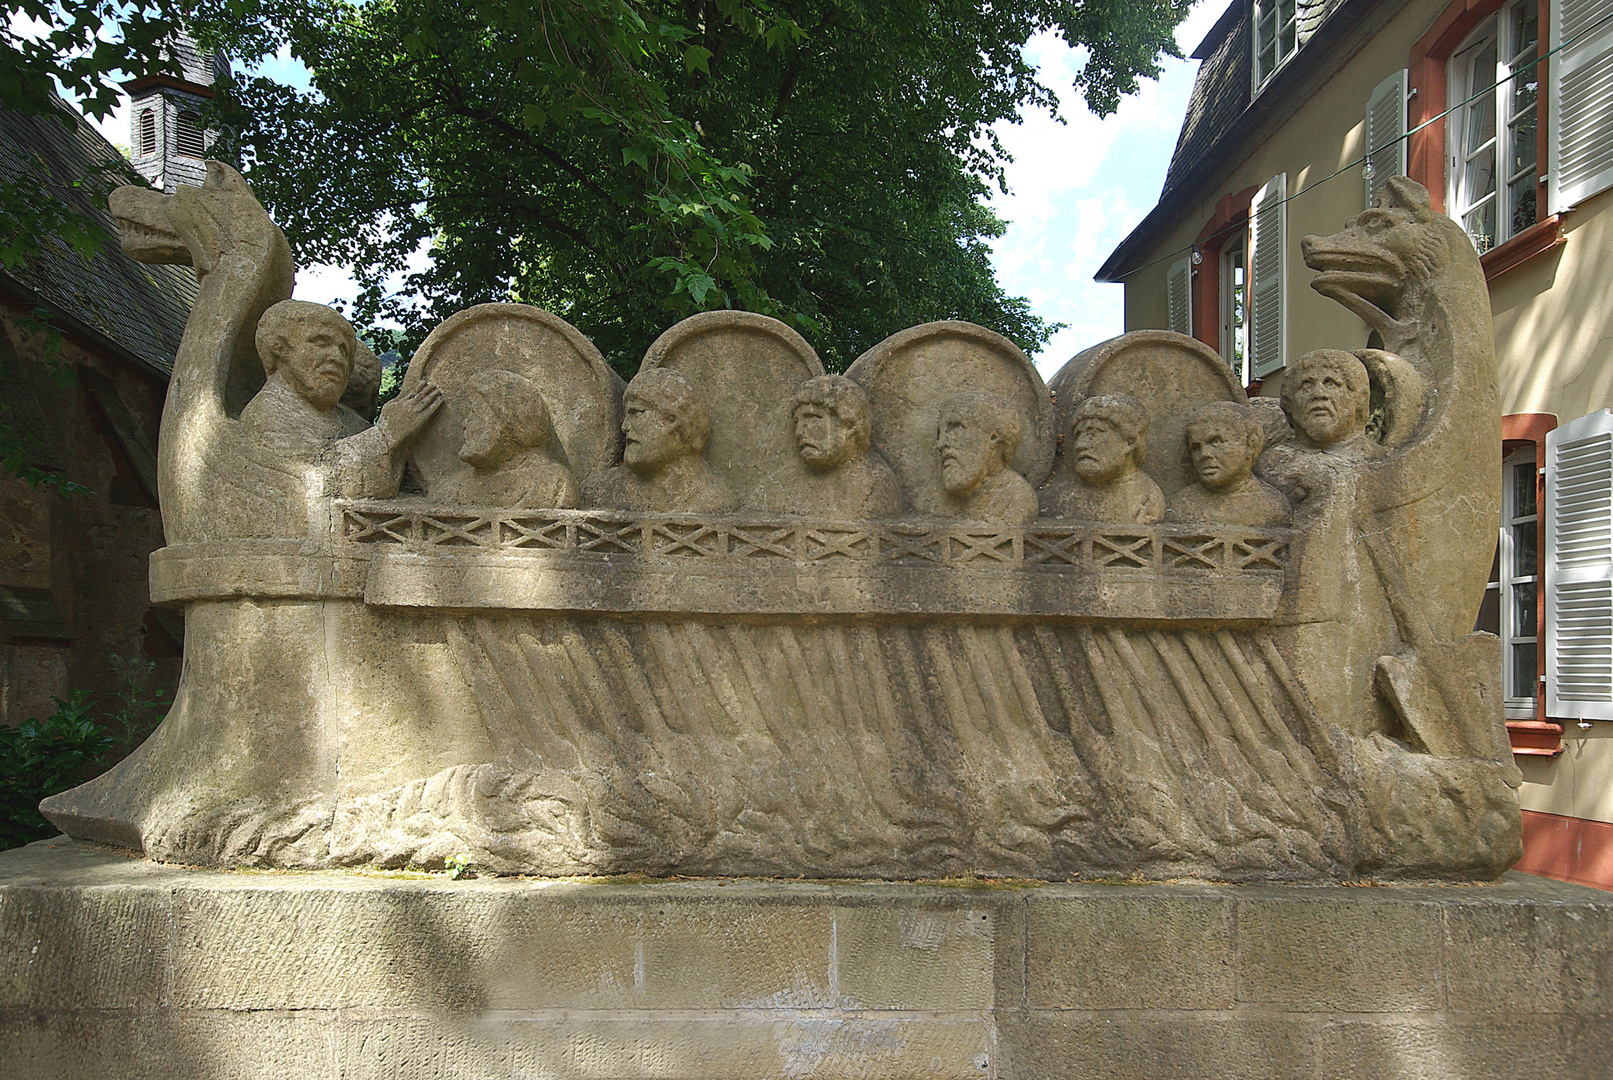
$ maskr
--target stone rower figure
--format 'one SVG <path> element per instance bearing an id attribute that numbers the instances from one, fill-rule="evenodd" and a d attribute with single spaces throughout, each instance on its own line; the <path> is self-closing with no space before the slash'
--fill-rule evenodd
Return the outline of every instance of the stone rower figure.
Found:
<path id="1" fill-rule="evenodd" d="M 798 389 L 792 414 L 799 455 L 809 471 L 806 482 L 794 497 L 793 511 L 806 516 L 859 520 L 890 517 L 900 513 L 904 502 L 894 474 L 882 456 L 870 449 L 872 422 L 867 393 L 857 382 L 840 375 L 822 375 L 804 381 Z"/>
<path id="2" fill-rule="evenodd" d="M 1078 405 L 1071 420 L 1070 475 L 1054 477 L 1042 490 L 1043 511 L 1048 517 L 1069 518 L 1106 523 L 1155 524 L 1165 516 L 1165 499 L 1159 486 L 1141 469 L 1144 459 L 1149 419 L 1142 403 L 1128 394 L 1107 394 L 1087 398 Z"/>
<path id="3" fill-rule="evenodd" d="M 1011 466 L 1022 437 L 1022 423 L 1016 410 L 1004 398 L 987 392 L 959 393 L 940 408 L 935 446 L 940 459 L 940 477 L 954 517 L 975 521 L 1014 524 L 1034 521 L 1037 515 L 1036 490 Z"/>
<path id="4" fill-rule="evenodd" d="M 1263 420 L 1248 406 L 1232 401 L 1219 401 L 1202 406 L 1193 413 L 1186 428 L 1186 440 L 1198 482 L 1180 490 L 1171 501 L 1167 517 L 1172 521 L 1267 527 L 1286 525 L 1291 510 L 1285 497 L 1250 472 L 1263 450 L 1265 439 Z"/>
<path id="5" fill-rule="evenodd" d="M 408 448 L 440 406 L 442 392 L 429 382 L 383 406 L 375 426 L 343 404 L 359 345 L 353 327 L 333 308 L 289 299 L 267 308 L 256 327 L 255 343 L 267 377 L 262 388 L 243 409 L 239 422 L 249 444 L 246 457 L 290 476 L 290 484 L 271 484 L 294 496 L 273 511 L 261 510 L 246 535 L 297 536 L 308 530 L 306 503 L 293 495 L 296 489 L 309 496 L 317 484 L 324 494 L 352 497 L 390 497 L 398 490 Z"/>
<path id="6" fill-rule="evenodd" d="M 555 442 L 552 422 L 546 402 L 532 381 L 510 371 L 494 370 L 479 372 L 468 381 L 460 460 L 474 468 L 471 474 L 459 474 L 430 494 L 433 500 L 452 505 L 510 508 L 575 508 L 580 500 L 578 487 Z"/>
<path id="7" fill-rule="evenodd" d="M 651 368 L 640 372 L 629 384 L 623 396 L 624 462 L 594 475 L 585 487 L 591 504 L 599 508 L 684 513 L 730 513 L 738 509 L 738 502 L 729 486 L 704 457 L 710 433 L 709 413 L 697 390 L 682 374 L 667 368 Z"/>

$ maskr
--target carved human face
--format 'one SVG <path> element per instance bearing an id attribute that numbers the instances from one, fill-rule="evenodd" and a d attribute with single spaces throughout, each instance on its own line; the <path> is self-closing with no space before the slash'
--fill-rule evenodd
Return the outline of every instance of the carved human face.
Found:
<path id="1" fill-rule="evenodd" d="M 676 415 L 646 396 L 630 390 L 624 397 L 624 417 L 622 428 L 625 437 L 624 462 L 632 470 L 642 474 L 653 473 L 690 452 L 678 429 Z"/>
<path id="2" fill-rule="evenodd" d="M 966 495 L 1003 468 L 998 444 L 1001 439 L 968 415 L 947 411 L 940 416 L 936 444 L 940 460 L 941 477 L 944 489 L 953 496 Z"/>
<path id="3" fill-rule="evenodd" d="M 854 426 L 843 419 L 836 411 L 823 403 L 807 401 L 797 406 L 794 413 L 795 431 L 799 452 L 804 463 L 814 470 L 826 470 L 836 467 L 851 457 L 855 449 Z"/>
<path id="4" fill-rule="evenodd" d="M 1112 482 L 1134 468 L 1132 445 L 1114 424 L 1100 417 L 1090 416 L 1079 420 L 1073 429 L 1072 466 L 1077 476 L 1090 484 L 1100 485 Z"/>
<path id="5" fill-rule="evenodd" d="M 485 395 L 472 391 L 466 397 L 466 411 L 463 423 L 463 440 L 459 456 L 461 460 L 479 469 L 492 469 L 510 457 L 514 447 L 504 424 Z"/>
<path id="6" fill-rule="evenodd" d="M 1189 426 L 1187 434 L 1189 452 L 1196 472 L 1203 486 L 1210 489 L 1221 489 L 1237 483 L 1249 476 L 1254 460 L 1252 449 L 1242 432 L 1230 426 L 1210 423 L 1202 423 Z"/>
<path id="7" fill-rule="evenodd" d="M 339 403 L 347 386 L 352 364 L 348 338 L 335 327 L 323 322 L 310 321 L 288 325 L 281 342 L 276 371 L 295 393 L 319 410 L 328 411 Z"/>
<path id="8" fill-rule="evenodd" d="M 1290 373 L 1298 380 L 1291 393 L 1292 405 L 1291 422 L 1314 444 L 1321 447 L 1331 446 L 1362 430 L 1363 426 L 1359 418 L 1357 394 L 1350 388 L 1344 373 L 1331 366 L 1311 365 Z"/>

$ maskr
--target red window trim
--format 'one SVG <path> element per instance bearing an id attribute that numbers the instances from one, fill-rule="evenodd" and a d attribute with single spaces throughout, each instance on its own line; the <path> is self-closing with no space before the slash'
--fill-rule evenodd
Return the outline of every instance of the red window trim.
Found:
<path id="1" fill-rule="evenodd" d="M 1503 456 L 1533 445 L 1536 465 L 1537 557 L 1536 578 L 1540 585 L 1537 589 L 1537 628 L 1545 628 L 1545 597 L 1543 560 L 1545 552 L 1545 492 L 1544 475 L 1546 434 L 1558 426 L 1557 415 L 1548 413 L 1520 413 L 1502 416 Z M 1562 722 L 1546 717 L 1546 695 L 1538 689 L 1545 672 L 1545 633 L 1538 634 L 1536 714 L 1534 720 L 1508 720 L 1506 724 L 1514 755 L 1555 757 L 1563 751 Z"/>
<path id="2" fill-rule="evenodd" d="M 1567 240 L 1562 227 L 1564 215 L 1551 215 L 1482 255 L 1480 259 L 1487 281 L 1491 281 L 1547 251 L 1565 244 Z"/>
<path id="3" fill-rule="evenodd" d="M 1507 0 L 1452 0 L 1410 51 L 1408 62 L 1408 126 L 1413 129 L 1447 109 L 1447 61 L 1477 25 L 1503 8 Z M 1407 174 L 1428 188 L 1435 212 L 1446 211 L 1446 122 L 1441 119 L 1412 134 L 1408 141 Z M 1547 66 L 1543 63 L 1537 68 L 1539 91 L 1537 98 L 1537 173 L 1548 161 Z M 1539 0 L 1539 39 L 1542 50 L 1549 41 L 1549 0 Z M 1546 207 L 1546 186 L 1542 174 L 1537 184 L 1537 206 Z"/>
<path id="4" fill-rule="evenodd" d="M 1227 242 L 1242 231 L 1246 235 L 1249 210 L 1261 185 L 1254 185 L 1225 196 L 1216 203 L 1214 211 L 1199 233 L 1194 245 L 1204 258 L 1193 276 L 1192 303 L 1193 336 L 1218 353 L 1222 346 L 1220 336 L 1221 296 L 1226 283 L 1221 280 L 1221 253 Z"/>

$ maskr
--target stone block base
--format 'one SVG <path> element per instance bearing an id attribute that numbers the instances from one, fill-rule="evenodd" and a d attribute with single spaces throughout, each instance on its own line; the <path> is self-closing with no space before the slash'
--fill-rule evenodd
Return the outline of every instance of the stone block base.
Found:
<path id="1" fill-rule="evenodd" d="M 558 1080 L 765 1080 L 769 1078 L 1244 1078 L 1599 1078 L 1613 1077 L 1613 894 L 1514 874 L 1495 885 L 1361 888 L 1070 884 L 1020 888 L 709 880 L 642 884 L 201 871 L 156 864 L 61 839 L 0 854 L 0 1076 L 27 1078 L 554 1078 Z"/>

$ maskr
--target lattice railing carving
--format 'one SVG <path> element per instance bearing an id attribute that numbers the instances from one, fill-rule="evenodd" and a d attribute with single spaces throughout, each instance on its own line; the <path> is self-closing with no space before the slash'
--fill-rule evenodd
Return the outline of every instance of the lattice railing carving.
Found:
<path id="1" fill-rule="evenodd" d="M 556 510 L 463 510 L 380 502 L 339 503 L 338 543 L 400 546 L 422 551 L 465 548 L 547 551 L 563 554 L 710 560 L 751 564 L 772 562 L 1023 569 L 1056 572 L 1077 569 L 1106 572 L 1280 572 L 1286 565 L 1289 541 L 1287 532 L 1233 527 L 1111 527 L 1039 523 L 1017 527 L 941 521 L 835 522 L 784 517 L 668 515 Z"/>

